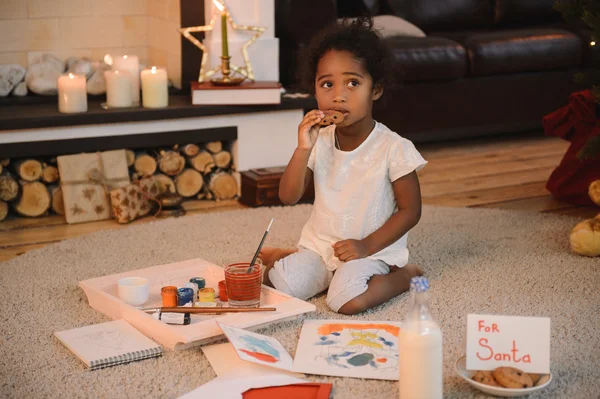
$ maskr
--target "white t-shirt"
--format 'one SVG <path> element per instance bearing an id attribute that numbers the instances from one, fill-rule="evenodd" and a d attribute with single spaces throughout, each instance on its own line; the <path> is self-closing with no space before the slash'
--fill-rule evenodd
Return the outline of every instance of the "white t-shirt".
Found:
<path id="1" fill-rule="evenodd" d="M 344 263 L 335 257 L 332 244 L 338 241 L 348 239 L 362 239 L 378 229 L 398 210 L 392 185 L 393 181 L 423 167 L 427 164 L 412 142 L 400 136 L 377 121 L 374 129 L 360 146 L 349 152 L 338 150 L 334 143 L 335 125 L 322 128 L 308 160 L 308 167 L 314 172 L 315 200 L 311 216 L 303 229 L 298 245 L 313 250 L 321 256 L 328 269 L 333 271 Z M 407 233 L 398 240 L 369 258 L 381 260 L 390 265 L 403 266 L 408 262 Z"/>

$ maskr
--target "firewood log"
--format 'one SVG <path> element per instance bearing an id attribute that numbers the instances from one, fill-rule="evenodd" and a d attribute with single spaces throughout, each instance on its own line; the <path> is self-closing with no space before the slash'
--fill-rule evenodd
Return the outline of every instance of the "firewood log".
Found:
<path id="1" fill-rule="evenodd" d="M 214 154 L 223 150 L 223 146 L 221 141 L 214 141 L 212 142 L 208 142 L 204 145 L 207 150 Z"/>
<path id="2" fill-rule="evenodd" d="M 214 195 L 213 194 L 210 190 L 208 186 L 208 184 L 204 184 L 201 191 L 197 196 L 196 198 L 199 200 L 212 200 L 214 199 Z"/>
<path id="3" fill-rule="evenodd" d="M 178 194 L 184 197 L 188 198 L 197 195 L 203 185 L 203 179 L 201 174 L 197 171 L 193 169 L 188 168 L 175 178 L 175 186 Z"/>
<path id="4" fill-rule="evenodd" d="M 136 155 L 134 162 L 134 168 L 140 177 L 152 176 L 156 171 L 157 167 L 157 163 L 155 159 L 151 156 L 145 153 L 140 153 Z"/>
<path id="5" fill-rule="evenodd" d="M 48 186 L 49 191 L 51 195 L 51 209 L 57 214 L 61 215 L 65 215 L 63 195 L 61 187 L 57 185 Z"/>
<path id="6" fill-rule="evenodd" d="M 21 194 L 17 200 L 13 204 L 13 208 L 20 216 L 35 217 L 43 215 L 49 210 L 51 203 L 51 198 L 47 186 L 40 182 L 36 181 L 34 182 L 24 182 L 22 186 Z"/>
<path id="7" fill-rule="evenodd" d="M 45 164 L 43 164 L 42 176 L 41 177 L 43 182 L 50 184 L 57 182 L 59 179 L 59 172 L 57 167 Z"/>
<path id="8" fill-rule="evenodd" d="M 205 151 L 200 151 L 197 155 L 189 159 L 190 164 L 193 168 L 201 173 L 206 175 L 206 174 L 210 173 L 215 166 L 215 161 L 213 157 L 209 152 Z"/>
<path id="9" fill-rule="evenodd" d="M 8 205 L 6 202 L 0 201 L 0 221 L 4 220 L 8 214 L 8 209 L 9 211 Z"/>
<path id="10" fill-rule="evenodd" d="M 10 163 L 10 159 L 6 158 L 8 159 L 1 159 L 0 161 L 0 165 L 3 165 L 1 166 L 5 167 L 9 166 Z"/>
<path id="11" fill-rule="evenodd" d="M 182 152 L 188 157 L 193 157 L 197 155 L 200 151 L 200 149 L 198 145 L 194 144 L 188 144 L 184 146 Z"/>
<path id="12" fill-rule="evenodd" d="M 157 181 L 159 190 L 159 194 L 162 194 L 167 192 L 170 193 L 175 193 L 176 191 L 175 184 L 171 178 L 163 174 L 158 174 L 153 176 L 153 178 Z"/>
<path id="13" fill-rule="evenodd" d="M 132 167 L 134 165 L 135 159 L 136 158 L 135 155 L 134 151 L 130 150 L 125 150 L 126 152 L 126 159 L 127 165 L 128 167 Z"/>
<path id="14" fill-rule="evenodd" d="M 18 177 L 23 180 L 28 182 L 32 182 L 37 180 L 41 177 L 43 169 L 42 164 L 40 161 L 33 159 L 22 159 L 24 160 L 15 161 L 13 164 L 13 168 Z"/>
<path id="15" fill-rule="evenodd" d="M 20 187 L 16 180 L 10 174 L 5 171 L 3 175 L 0 178 L 0 200 L 7 202 L 15 200 L 18 196 L 20 192 Z"/>
<path id="16" fill-rule="evenodd" d="M 212 193 L 213 193 L 216 200 L 231 199 L 236 198 L 238 191 L 238 183 L 236 179 L 230 174 L 225 172 L 217 172 L 210 177 L 209 188 Z"/>
<path id="17" fill-rule="evenodd" d="M 228 168 L 231 162 L 232 158 L 231 153 L 228 151 L 221 151 L 213 155 L 213 157 L 215 161 L 215 166 L 216 164 L 217 168 L 224 169 Z"/>
<path id="18" fill-rule="evenodd" d="M 170 176 L 176 176 L 182 172 L 185 166 L 185 160 L 178 152 L 172 151 L 161 151 L 161 157 L 159 163 L 159 169 L 164 173 Z"/>

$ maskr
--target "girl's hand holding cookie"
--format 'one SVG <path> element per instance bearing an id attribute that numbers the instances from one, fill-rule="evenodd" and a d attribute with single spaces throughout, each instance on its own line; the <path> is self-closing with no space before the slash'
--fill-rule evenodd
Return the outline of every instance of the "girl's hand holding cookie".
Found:
<path id="1" fill-rule="evenodd" d="M 341 261 L 347 261 L 364 258 L 368 256 L 368 249 L 366 245 L 362 240 L 349 239 L 336 242 L 337 243 L 332 244 L 334 251 L 335 256 Z"/>
<path id="2" fill-rule="evenodd" d="M 325 115 L 322 111 L 318 110 L 312 110 L 306 114 L 299 126 L 298 131 L 298 148 L 306 150 L 312 150 L 316 142 L 318 135 L 320 127 L 318 124 L 323 119 Z"/>

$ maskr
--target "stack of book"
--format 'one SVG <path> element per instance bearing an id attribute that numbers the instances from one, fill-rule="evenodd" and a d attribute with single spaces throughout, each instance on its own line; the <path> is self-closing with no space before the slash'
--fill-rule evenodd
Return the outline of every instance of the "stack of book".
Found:
<path id="1" fill-rule="evenodd" d="M 277 82 L 264 82 L 245 82 L 239 85 L 231 86 L 220 86 L 214 85 L 210 82 L 192 82 L 191 86 L 192 98 L 192 104 L 197 105 L 237 105 L 260 104 L 281 104 L 281 85 Z"/>

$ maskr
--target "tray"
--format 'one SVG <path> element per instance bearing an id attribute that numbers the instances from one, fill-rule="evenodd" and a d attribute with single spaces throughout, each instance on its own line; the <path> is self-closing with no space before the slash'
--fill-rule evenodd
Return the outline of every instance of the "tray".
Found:
<path id="1" fill-rule="evenodd" d="M 224 269 L 219 266 L 202 259 L 198 258 L 189 260 L 95 278 L 79 282 L 79 286 L 84 290 L 90 306 L 114 319 L 124 319 L 143 333 L 168 349 L 179 350 L 216 341 L 225 337 L 215 321 L 218 321 L 235 327 L 253 330 L 278 322 L 299 318 L 302 314 L 315 311 L 316 306 L 263 285 L 261 297 L 261 307 L 275 307 L 277 311 L 271 312 L 226 314 L 220 315 L 191 315 L 192 320 L 190 324 L 185 326 L 169 325 L 157 320 L 151 315 L 120 300 L 117 293 L 117 283 L 120 278 L 136 276 L 147 278 L 150 282 L 150 298 L 142 307 L 161 306 L 160 288 L 170 284 L 180 287 L 192 277 L 203 277 L 206 281 L 206 286 L 217 289 L 219 281 L 224 280 Z"/>

